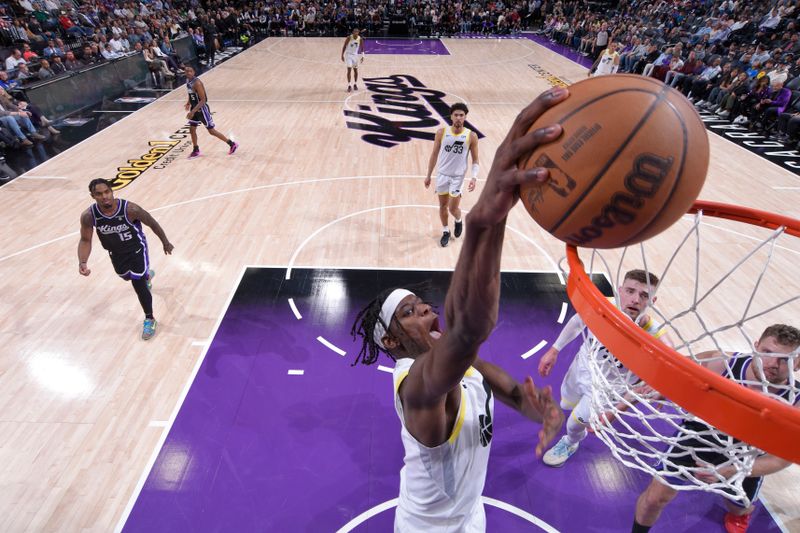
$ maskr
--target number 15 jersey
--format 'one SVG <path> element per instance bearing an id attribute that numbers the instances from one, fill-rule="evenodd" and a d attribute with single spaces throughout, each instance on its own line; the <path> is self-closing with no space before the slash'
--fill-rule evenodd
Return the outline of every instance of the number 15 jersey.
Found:
<path id="1" fill-rule="evenodd" d="M 107 216 L 102 213 L 96 203 L 92 205 L 90 209 L 93 217 L 93 224 L 101 244 L 112 255 L 121 255 L 137 253 L 147 246 L 146 239 L 139 220 L 132 222 L 127 217 L 127 201 L 119 198 L 117 211 L 113 215 Z"/>

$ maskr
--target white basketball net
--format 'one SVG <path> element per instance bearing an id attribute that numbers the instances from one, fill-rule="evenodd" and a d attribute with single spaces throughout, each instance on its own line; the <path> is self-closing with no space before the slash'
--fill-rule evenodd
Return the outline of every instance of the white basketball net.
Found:
<path id="1" fill-rule="evenodd" d="M 604 274 L 615 288 L 616 305 L 620 307 L 616 287 L 621 287 L 626 270 L 641 268 L 658 276 L 660 280 L 644 313 L 665 326 L 678 352 L 696 361 L 699 353 L 710 350 L 751 355 L 757 376 L 763 376 L 761 355 L 754 352 L 754 344 L 766 326 L 776 323 L 798 326 L 799 297 L 795 266 L 800 259 L 798 240 L 784 234 L 783 228 L 773 231 L 714 219 L 704 220 L 701 213 L 684 219 L 671 229 L 672 241 L 681 243 L 665 264 L 649 264 L 646 251 L 658 245 L 658 239 L 623 250 L 593 250 L 586 272 Z M 596 434 L 624 464 L 656 476 L 677 490 L 702 490 L 716 493 L 745 505 L 751 504 L 742 486 L 762 451 L 716 430 L 710 425 L 649 389 L 607 352 L 595 338 L 584 331 L 584 341 L 592 346 L 588 356 L 592 379 L 592 407 L 591 424 Z M 763 378 L 741 382 L 783 402 L 794 404 L 797 398 L 797 377 L 790 371 L 788 384 L 776 387 Z M 716 253 L 701 252 L 701 237 L 706 237 L 711 249 L 722 244 L 728 257 L 735 248 L 740 261 L 720 267 Z M 716 242 L 721 234 L 729 240 L 732 230 L 723 227 L 725 223 L 739 231 L 734 244 Z M 732 372 L 730 356 L 709 358 L 724 361 L 728 372 Z M 785 358 L 792 369 L 798 354 L 796 350 Z M 717 472 L 725 467 L 734 474 L 726 478 Z M 715 454 L 716 469 L 709 467 L 709 454 Z M 715 481 L 697 477 L 711 472 Z M 786 284 L 780 285 L 783 275 L 788 275 Z M 681 233 L 688 224 L 692 226 L 681 237 Z M 687 307 L 676 310 L 676 303 Z"/>

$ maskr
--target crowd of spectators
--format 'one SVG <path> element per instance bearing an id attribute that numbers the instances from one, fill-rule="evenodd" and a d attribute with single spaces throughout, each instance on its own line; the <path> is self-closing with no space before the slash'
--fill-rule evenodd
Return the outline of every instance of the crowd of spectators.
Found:
<path id="1" fill-rule="evenodd" d="M 553 41 L 575 49 L 579 53 L 594 58 L 604 53 L 618 56 L 618 72 L 634 73 L 656 78 L 681 91 L 699 108 L 785 142 L 797 143 L 800 138 L 800 47 L 799 33 L 800 0 L 759 1 L 731 0 L 707 1 L 675 1 L 621 0 L 615 9 L 605 11 L 587 8 L 585 4 L 559 1 L 544 10 L 544 26 L 539 30 Z"/>
<path id="2" fill-rule="evenodd" d="M 131 54 L 142 54 L 152 74 L 161 78 L 181 76 L 181 62 L 172 45 L 174 39 L 189 35 L 198 53 L 213 67 L 216 52 L 226 44 L 245 45 L 264 36 L 345 36 L 356 26 L 368 35 L 381 35 L 390 23 L 403 25 L 409 35 L 508 34 L 532 29 L 585 55 L 597 58 L 605 49 L 618 54 L 619 70 L 655 77 L 682 91 L 700 107 L 767 133 L 796 141 L 800 131 L 800 92 L 800 43 L 798 31 L 800 0 L 624 0 L 605 2 L 577 0 L 221 0 L 89 0 L 13 0 L 0 6 L 0 43 L 6 47 L 0 87 L 6 95 L 27 84 L 37 83 Z M 27 145 L 37 128 L 54 129 L 40 111 L 11 103 L 0 95 L 0 143 Z"/>

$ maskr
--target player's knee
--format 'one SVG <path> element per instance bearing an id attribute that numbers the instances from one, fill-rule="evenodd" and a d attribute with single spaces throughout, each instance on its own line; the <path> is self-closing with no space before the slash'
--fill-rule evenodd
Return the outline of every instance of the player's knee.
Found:
<path id="1" fill-rule="evenodd" d="M 676 494 L 676 491 L 658 482 L 653 481 L 644 494 L 644 502 L 647 507 L 661 509 L 667 506 L 674 498 Z"/>

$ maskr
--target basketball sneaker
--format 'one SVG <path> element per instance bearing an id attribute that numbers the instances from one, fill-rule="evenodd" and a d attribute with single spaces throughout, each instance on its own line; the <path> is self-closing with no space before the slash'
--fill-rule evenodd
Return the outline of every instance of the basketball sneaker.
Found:
<path id="1" fill-rule="evenodd" d="M 745 533 L 749 525 L 751 514 L 736 515 L 729 512 L 725 514 L 724 521 L 724 527 L 728 533 Z"/>
<path id="2" fill-rule="evenodd" d="M 350 93 L 352 91 L 352 87 L 349 85 L 348 84 L 347 92 Z"/>
<path id="3" fill-rule="evenodd" d="M 145 319 L 143 324 L 142 337 L 143 340 L 149 340 L 155 335 L 156 331 L 157 321 L 154 319 Z"/>
<path id="4" fill-rule="evenodd" d="M 228 155 L 232 155 L 237 149 L 239 145 L 238 143 L 234 142 L 230 147 L 228 154 Z"/>
<path id="5" fill-rule="evenodd" d="M 576 452 L 579 446 L 579 443 L 573 444 L 570 443 L 566 434 L 558 442 L 558 443 L 545 453 L 543 457 L 543 462 L 547 465 L 553 467 L 560 467 Z"/>
<path id="6" fill-rule="evenodd" d="M 200 157 L 201 153 L 200 154 L 199 148 L 198 150 L 194 150 L 189 154 L 188 159 L 193 159 L 199 157 Z"/>
<path id="7" fill-rule="evenodd" d="M 440 242 L 441 247 L 445 247 L 448 245 L 450 238 L 450 233 L 450 231 L 443 232 Z"/>
<path id="8" fill-rule="evenodd" d="M 153 269 L 149 269 L 147 273 L 148 277 L 147 278 L 147 286 L 148 290 L 152 290 L 152 281 L 155 275 L 155 271 Z"/>
<path id="9" fill-rule="evenodd" d="M 353 87 L 354 90 L 357 91 L 359 90 L 357 84 L 354 84 Z"/>
<path id="10" fill-rule="evenodd" d="M 456 221 L 455 224 L 454 233 L 454 237 L 458 239 L 461 235 L 463 231 L 463 221 Z"/>

